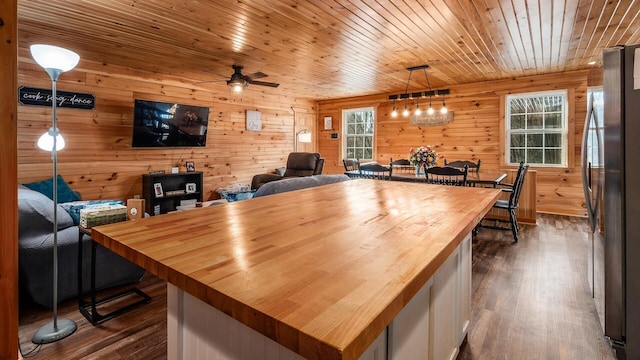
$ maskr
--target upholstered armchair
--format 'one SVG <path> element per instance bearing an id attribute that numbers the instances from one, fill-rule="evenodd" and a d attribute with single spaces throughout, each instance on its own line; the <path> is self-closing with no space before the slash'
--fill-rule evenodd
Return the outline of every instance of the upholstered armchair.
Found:
<path id="1" fill-rule="evenodd" d="M 284 173 L 280 174 L 261 174 L 253 176 L 251 187 L 255 190 L 259 189 L 264 184 L 269 182 L 287 178 L 320 175 L 322 172 L 324 164 L 324 158 L 321 158 L 319 153 L 293 152 L 289 154 Z"/>

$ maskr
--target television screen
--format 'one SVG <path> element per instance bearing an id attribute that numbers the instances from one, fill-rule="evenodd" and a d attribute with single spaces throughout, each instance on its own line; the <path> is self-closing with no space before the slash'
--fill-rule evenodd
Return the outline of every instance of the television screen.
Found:
<path id="1" fill-rule="evenodd" d="M 204 147 L 206 143 L 209 108 L 197 106 L 135 99 L 134 108 L 133 131 L 132 140 L 132 147 Z"/>

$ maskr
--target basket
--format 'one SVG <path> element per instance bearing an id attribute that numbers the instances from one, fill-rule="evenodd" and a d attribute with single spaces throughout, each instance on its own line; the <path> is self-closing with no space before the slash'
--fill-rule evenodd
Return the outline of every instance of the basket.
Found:
<path id="1" fill-rule="evenodd" d="M 91 206 L 80 210 L 80 226 L 84 228 L 89 229 L 95 226 L 107 224 L 124 221 L 126 221 L 127 207 L 123 205 L 101 205 L 97 206 Z"/>

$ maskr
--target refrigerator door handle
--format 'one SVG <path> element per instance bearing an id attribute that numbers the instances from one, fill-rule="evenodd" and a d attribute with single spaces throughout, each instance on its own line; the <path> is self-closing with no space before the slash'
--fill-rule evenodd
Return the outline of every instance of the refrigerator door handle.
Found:
<path id="1" fill-rule="evenodd" d="M 595 199 L 593 199 L 590 176 L 591 164 L 588 160 L 588 144 L 591 119 L 596 116 L 593 105 L 594 97 L 591 93 L 588 102 L 588 109 L 583 132 L 582 147 L 582 165 L 581 167 L 583 187 L 585 198 L 585 203 L 591 232 L 594 232 L 596 228 L 597 212 L 600 194 L 599 195 L 600 190 L 597 185 L 598 193 Z M 596 136 L 599 141 L 598 131 L 596 128 Z M 598 184 L 600 181 L 599 176 L 598 178 Z"/>

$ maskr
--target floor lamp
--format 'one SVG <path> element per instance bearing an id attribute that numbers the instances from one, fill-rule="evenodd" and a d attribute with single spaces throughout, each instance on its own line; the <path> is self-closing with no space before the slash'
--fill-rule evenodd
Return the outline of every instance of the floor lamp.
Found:
<path id="1" fill-rule="evenodd" d="M 58 206 L 57 197 L 57 151 L 64 147 L 64 141 L 56 126 L 56 81 L 61 74 L 74 68 L 79 60 L 79 55 L 69 50 L 54 46 L 37 44 L 30 47 L 31 54 L 34 59 L 49 75 L 52 81 L 52 126 L 47 133 L 43 134 L 38 141 L 38 146 L 43 149 L 51 151 L 53 166 L 53 187 L 52 191 L 53 203 L 53 315 L 53 321 L 41 327 L 33 336 L 32 342 L 36 344 L 47 344 L 63 339 L 70 335 L 78 328 L 74 321 L 65 319 L 57 320 L 58 269 L 57 242 L 57 210 Z"/>
<path id="2" fill-rule="evenodd" d="M 312 139 L 311 135 L 312 135 L 308 130 L 304 129 L 297 132 L 296 131 L 294 142 L 294 151 L 297 152 L 298 150 L 298 144 L 301 143 L 311 143 Z"/>

